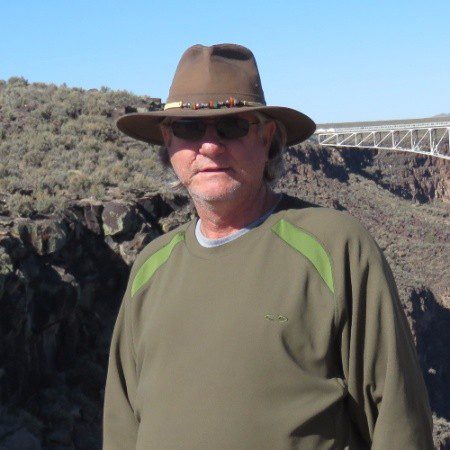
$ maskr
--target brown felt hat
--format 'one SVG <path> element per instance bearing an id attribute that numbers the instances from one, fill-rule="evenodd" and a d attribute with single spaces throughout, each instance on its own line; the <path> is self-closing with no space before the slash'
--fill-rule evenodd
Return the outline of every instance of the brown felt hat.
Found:
<path id="1" fill-rule="evenodd" d="M 298 111 L 287 107 L 275 106 L 267 106 L 265 100 L 257 65 L 253 53 L 245 47 L 234 44 L 219 44 L 211 46 L 195 45 L 187 49 L 182 56 L 175 73 L 164 110 L 127 114 L 117 119 L 117 127 L 126 134 L 132 137 L 152 144 L 163 145 L 163 139 L 158 124 L 166 117 L 180 118 L 187 117 L 208 117 L 221 116 L 245 112 L 260 112 L 283 123 L 287 133 L 287 145 L 291 145 L 304 141 L 314 133 L 316 126 L 312 119 Z"/>

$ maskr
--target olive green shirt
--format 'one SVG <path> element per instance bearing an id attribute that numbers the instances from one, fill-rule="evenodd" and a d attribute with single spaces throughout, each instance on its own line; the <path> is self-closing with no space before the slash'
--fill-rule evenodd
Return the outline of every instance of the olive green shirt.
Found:
<path id="1" fill-rule="evenodd" d="M 105 393 L 103 438 L 105 450 L 221 450 L 374 449 L 428 450 L 433 448 L 431 412 L 410 331 L 400 303 L 393 275 L 381 250 L 365 228 L 348 213 L 311 205 L 285 195 L 271 216 L 261 224 L 237 239 L 217 247 L 205 248 L 198 243 L 192 221 L 156 239 L 146 246 L 135 261 L 113 333 Z"/>

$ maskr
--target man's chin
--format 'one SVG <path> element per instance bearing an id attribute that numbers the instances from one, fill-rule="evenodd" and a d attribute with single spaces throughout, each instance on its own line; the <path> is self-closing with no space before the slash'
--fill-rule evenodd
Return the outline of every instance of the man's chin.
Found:
<path id="1" fill-rule="evenodd" d="M 225 189 L 204 190 L 198 189 L 188 189 L 189 193 L 193 200 L 202 203 L 215 203 L 227 201 L 232 201 L 239 197 L 240 186 L 238 185 Z"/>

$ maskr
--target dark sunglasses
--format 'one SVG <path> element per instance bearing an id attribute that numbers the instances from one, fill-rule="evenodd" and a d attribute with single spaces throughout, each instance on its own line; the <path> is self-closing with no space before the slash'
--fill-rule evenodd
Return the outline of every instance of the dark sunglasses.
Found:
<path id="1" fill-rule="evenodd" d="M 251 122 L 248 120 L 240 117 L 230 116 L 229 117 L 225 116 L 217 119 L 213 122 L 206 122 L 205 120 L 198 118 L 189 118 L 181 119 L 171 122 L 168 126 L 171 128 L 173 135 L 179 138 L 190 141 L 195 141 L 201 139 L 205 134 L 207 128 L 210 124 L 214 126 L 219 137 L 226 139 L 235 139 L 243 137 L 247 135 L 250 127 L 250 125 L 260 123 L 258 122 Z"/>

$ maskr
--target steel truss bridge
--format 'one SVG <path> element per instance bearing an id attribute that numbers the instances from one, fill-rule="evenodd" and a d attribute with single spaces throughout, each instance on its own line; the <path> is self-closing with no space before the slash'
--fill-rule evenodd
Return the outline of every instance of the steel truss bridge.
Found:
<path id="1" fill-rule="evenodd" d="M 315 134 L 318 139 L 318 143 L 323 146 L 369 149 L 377 149 L 403 151 L 432 156 L 450 160 L 449 142 L 450 138 L 450 115 L 424 119 L 369 122 L 337 123 L 322 124 L 318 125 Z"/>

